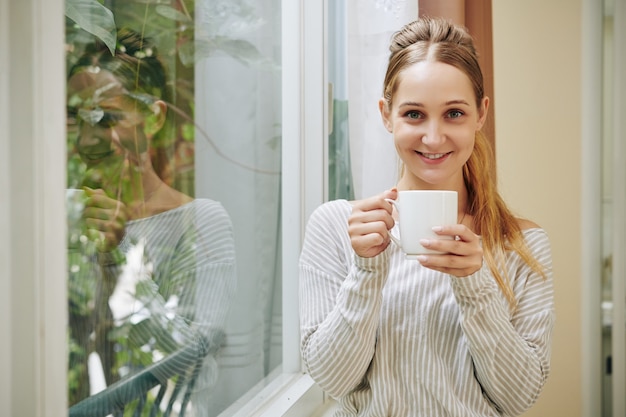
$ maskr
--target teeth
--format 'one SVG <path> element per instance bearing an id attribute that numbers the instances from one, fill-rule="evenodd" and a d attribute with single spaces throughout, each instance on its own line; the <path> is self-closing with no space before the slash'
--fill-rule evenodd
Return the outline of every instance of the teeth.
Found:
<path id="1" fill-rule="evenodd" d="M 438 159 L 446 155 L 446 153 L 429 154 L 423 153 L 422 154 L 422 155 L 429 159 L 435 160 L 433 159 Z"/>

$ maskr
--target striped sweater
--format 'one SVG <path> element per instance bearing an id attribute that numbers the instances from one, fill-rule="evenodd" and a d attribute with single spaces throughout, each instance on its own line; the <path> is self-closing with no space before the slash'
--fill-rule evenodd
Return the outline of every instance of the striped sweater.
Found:
<path id="1" fill-rule="evenodd" d="M 191 202 L 153 216 L 129 221 L 126 225 L 126 233 L 119 246 L 120 250 L 129 258 L 137 246 L 141 246 L 142 265 L 133 266 L 129 259 L 127 265 L 106 264 L 103 272 L 116 282 L 117 287 L 111 298 L 122 296 L 128 298 L 135 293 L 135 288 L 143 278 L 144 268 L 150 271 L 152 281 L 158 286 L 158 296 L 154 299 L 149 293 L 150 304 L 143 305 L 126 299 L 126 305 L 135 308 L 138 304 L 145 308 L 155 307 L 154 313 L 167 311 L 166 304 L 174 299 L 177 312 L 192 327 L 188 329 L 178 328 L 180 341 L 193 338 L 196 331 L 207 334 L 217 329 L 223 330 L 236 284 L 235 265 L 235 250 L 231 220 L 221 203 L 208 199 L 196 199 Z M 132 322 L 133 312 L 129 311 L 121 316 Z M 113 308 L 115 299 L 109 301 Z M 133 314 L 144 314 L 139 310 Z"/>
<path id="2" fill-rule="evenodd" d="M 362 258 L 353 253 L 347 229 L 347 220 L 351 212 L 351 204 L 343 199 L 324 204 L 313 213 L 308 223 L 300 260 L 300 301 L 301 351 L 307 371 L 322 388 L 340 403 L 334 417 L 502 416 L 519 415 L 530 407 L 538 397 L 550 372 L 550 344 L 555 317 L 549 240 L 544 230 L 537 228 L 525 230 L 524 235 L 531 252 L 546 269 L 547 279 L 536 274 L 515 254 L 509 254 L 506 267 L 517 301 L 515 311 L 511 310 L 485 263 L 481 270 L 467 277 L 459 278 L 428 269 L 413 260 L 408 260 L 394 243 L 375 258 Z"/>

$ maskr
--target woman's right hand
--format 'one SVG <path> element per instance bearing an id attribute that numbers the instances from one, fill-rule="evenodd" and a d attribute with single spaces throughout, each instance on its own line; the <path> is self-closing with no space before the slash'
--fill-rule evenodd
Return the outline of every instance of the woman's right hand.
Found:
<path id="1" fill-rule="evenodd" d="M 384 251 L 390 243 L 389 230 L 394 227 L 395 222 L 392 216 L 394 206 L 385 199 L 390 199 L 395 200 L 397 197 L 397 190 L 395 187 L 377 196 L 354 202 L 351 214 L 348 221 L 348 229 L 353 249 L 357 255 L 367 258 L 374 257 Z"/>
<path id="2" fill-rule="evenodd" d="M 119 244 L 124 236 L 126 223 L 128 219 L 128 214 L 126 205 L 119 201 L 110 197 L 101 189 L 93 189 L 84 187 L 86 193 L 88 197 L 85 207 L 84 216 L 87 229 L 87 236 L 94 240 L 98 249 L 102 252 L 108 252 L 114 250 Z"/>

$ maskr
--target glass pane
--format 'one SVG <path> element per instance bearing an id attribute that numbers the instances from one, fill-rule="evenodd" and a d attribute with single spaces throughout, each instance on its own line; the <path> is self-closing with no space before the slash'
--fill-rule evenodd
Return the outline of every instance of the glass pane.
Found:
<path id="1" fill-rule="evenodd" d="M 330 87 L 329 93 L 331 110 L 329 127 L 329 200 L 342 199 L 354 200 L 354 194 L 350 159 L 348 105 L 348 32 L 347 5 L 345 0 L 337 0 L 329 3 L 328 16 L 328 72 Z"/>
<path id="2" fill-rule="evenodd" d="M 68 395 L 71 416 L 151 415 L 153 408 L 158 415 L 216 416 L 279 366 L 282 360 L 281 320 L 280 163 L 281 138 L 280 7 L 279 0 L 66 0 L 67 102 L 68 150 L 67 164 L 69 352 Z"/>

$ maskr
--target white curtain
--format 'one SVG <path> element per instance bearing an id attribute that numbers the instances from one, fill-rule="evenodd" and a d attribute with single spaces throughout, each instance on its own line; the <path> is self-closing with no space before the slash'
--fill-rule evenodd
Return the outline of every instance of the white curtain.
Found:
<path id="1" fill-rule="evenodd" d="M 281 121 L 280 26 L 280 0 L 196 0 L 196 15 L 199 38 L 207 36 L 217 41 L 236 40 L 244 43 L 223 43 L 207 57 L 196 64 L 195 102 L 196 106 L 196 197 L 210 198 L 221 202 L 231 217 L 234 226 L 238 279 L 237 290 L 226 331 L 226 345 L 218 357 L 219 375 L 212 397 L 208 399 L 214 415 L 227 407 L 281 363 L 281 322 L 280 229 L 280 125 Z"/>
<path id="2" fill-rule="evenodd" d="M 351 160 L 355 199 L 363 198 L 378 194 L 397 183 L 398 164 L 392 137 L 383 126 L 378 107 L 378 101 L 382 94 L 383 81 L 389 54 L 389 42 L 393 33 L 418 16 L 417 0 L 346 0 L 348 5 L 346 23 L 348 50 L 348 60 L 347 64 L 349 100 L 349 120 Z"/>

